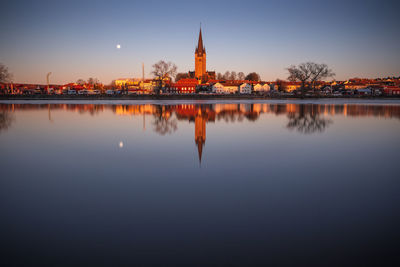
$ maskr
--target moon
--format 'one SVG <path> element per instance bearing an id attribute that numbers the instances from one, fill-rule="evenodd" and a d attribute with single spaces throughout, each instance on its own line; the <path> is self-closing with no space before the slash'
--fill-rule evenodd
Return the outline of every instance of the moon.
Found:
<path id="1" fill-rule="evenodd" d="M 118 43 L 116 46 L 117 49 L 120 49 L 121 47 L 120 43 L 119 45 Z"/>
<path id="2" fill-rule="evenodd" d="M 119 148 L 123 148 L 124 145 L 122 141 L 120 141 L 119 144 Z"/>

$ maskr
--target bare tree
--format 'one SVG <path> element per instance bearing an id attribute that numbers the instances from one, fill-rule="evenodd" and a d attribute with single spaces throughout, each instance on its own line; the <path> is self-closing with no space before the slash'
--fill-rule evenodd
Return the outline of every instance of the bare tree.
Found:
<path id="1" fill-rule="evenodd" d="M 85 84 L 85 80 L 81 79 L 79 79 L 75 82 L 80 85 L 84 85 Z"/>
<path id="2" fill-rule="evenodd" d="M 91 85 L 95 85 L 100 83 L 98 79 L 96 78 L 94 78 L 90 77 L 87 82 L 87 83 Z"/>
<path id="3" fill-rule="evenodd" d="M 297 66 L 292 65 L 287 69 L 289 73 L 288 79 L 291 81 L 301 81 L 301 87 L 302 95 L 304 95 L 306 86 L 309 85 L 313 86 L 315 82 L 321 79 L 336 75 L 324 64 L 319 64 L 311 62 L 305 62 L 307 63 L 302 63 Z"/>
<path id="4" fill-rule="evenodd" d="M 237 79 L 237 75 L 235 71 L 232 71 L 230 74 L 230 80 L 236 80 Z"/>
<path id="5" fill-rule="evenodd" d="M 236 75 L 238 76 L 238 80 L 244 80 L 245 78 L 245 74 L 242 72 L 240 72 Z"/>
<path id="6" fill-rule="evenodd" d="M 187 73 L 177 73 L 175 77 L 175 82 L 179 81 L 180 79 L 189 78 L 189 74 Z"/>
<path id="7" fill-rule="evenodd" d="M 223 75 L 221 73 L 217 73 L 216 77 L 218 81 L 219 80 L 222 80 L 223 79 Z"/>
<path id="8" fill-rule="evenodd" d="M 0 63 L 0 82 L 10 82 L 12 79 L 12 75 L 13 74 L 9 73 L 8 68 L 4 65 Z"/>
<path id="9" fill-rule="evenodd" d="M 255 81 L 260 81 L 260 75 L 255 72 L 251 72 L 253 73 L 249 73 L 245 78 L 246 80 Z"/>
<path id="10" fill-rule="evenodd" d="M 229 80 L 230 78 L 230 72 L 228 71 L 226 71 L 223 76 L 224 81 L 225 80 Z"/>
<path id="11" fill-rule="evenodd" d="M 284 81 L 283 80 L 277 79 L 275 83 L 274 89 L 278 91 L 286 91 L 286 85 Z"/>
<path id="12" fill-rule="evenodd" d="M 169 78 L 175 76 L 177 71 L 177 66 L 171 62 L 166 62 L 162 60 L 159 61 L 152 66 L 153 68 L 152 74 L 156 77 L 155 78 L 158 82 L 157 91 L 156 89 L 157 94 L 158 94 L 163 86 L 163 82 L 165 78 Z"/>
<path id="13" fill-rule="evenodd" d="M 315 65 L 312 72 L 311 79 L 311 87 L 314 88 L 316 82 L 326 78 L 335 76 L 335 74 L 331 69 L 330 70 L 326 64 L 315 64 Z"/>

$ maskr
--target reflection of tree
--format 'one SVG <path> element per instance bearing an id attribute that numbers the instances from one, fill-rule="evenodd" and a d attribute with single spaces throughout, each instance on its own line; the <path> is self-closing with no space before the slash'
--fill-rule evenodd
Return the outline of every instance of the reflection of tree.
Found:
<path id="1" fill-rule="evenodd" d="M 176 131 L 177 129 L 177 121 L 175 118 L 171 119 L 172 118 L 155 117 L 155 122 L 154 120 L 155 129 L 154 127 L 155 132 L 159 133 L 160 135 L 171 134 L 171 133 Z"/>
<path id="2" fill-rule="evenodd" d="M 171 118 L 170 113 L 171 112 L 167 110 L 165 106 L 161 106 L 157 105 L 155 109 L 154 118 L 154 123 L 153 121 L 154 127 L 155 125 L 154 131 L 161 135 L 170 134 L 176 131 L 177 129 L 177 122 L 176 118 Z"/>
<path id="3" fill-rule="evenodd" d="M 245 117 L 250 121 L 256 121 L 258 119 L 259 115 L 257 112 L 250 112 L 246 113 Z"/>
<path id="4" fill-rule="evenodd" d="M 1 111 L 0 114 L 0 133 L 3 130 L 7 130 L 11 125 L 14 120 L 14 116 L 8 112 L 6 111 Z"/>
<path id="5" fill-rule="evenodd" d="M 313 109 L 309 110 L 303 105 L 299 105 L 299 112 L 288 113 L 289 123 L 288 121 L 287 128 L 290 130 L 296 130 L 299 132 L 306 134 L 310 134 L 318 132 L 323 132 L 332 122 L 332 120 L 320 117 L 319 112 Z"/>
<path id="6" fill-rule="evenodd" d="M 226 122 L 228 123 L 231 122 L 235 122 L 236 120 L 237 119 L 241 121 L 244 119 L 239 117 L 243 117 L 243 115 L 234 110 L 228 110 L 226 111 L 220 111 L 220 112 L 217 116 L 218 120 L 222 119 Z"/>

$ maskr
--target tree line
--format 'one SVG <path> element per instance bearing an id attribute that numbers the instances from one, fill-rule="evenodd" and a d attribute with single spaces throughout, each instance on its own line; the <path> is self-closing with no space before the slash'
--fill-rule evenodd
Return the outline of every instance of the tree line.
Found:
<path id="1" fill-rule="evenodd" d="M 285 69 L 289 72 L 288 81 L 297 81 L 301 82 L 301 90 L 303 94 L 307 88 L 315 89 L 315 83 L 329 77 L 332 77 L 336 74 L 325 64 L 320 64 L 312 62 L 298 64 L 297 66 L 293 65 Z M 164 78 L 169 77 L 175 77 L 175 81 L 185 78 L 189 78 L 189 73 L 177 73 L 177 66 L 171 62 L 166 62 L 161 60 L 153 65 L 152 73 L 157 81 L 159 81 L 160 89 L 163 85 Z M 243 72 L 227 71 L 223 74 L 217 72 L 216 79 L 219 80 L 241 80 L 260 81 L 260 76 L 257 72 L 252 72 L 246 75 Z M 8 70 L 6 66 L 0 63 L 0 82 L 11 82 L 12 78 L 12 74 Z M 82 79 L 78 79 L 76 83 L 82 85 L 86 83 L 96 86 L 101 84 L 99 80 L 91 77 L 86 81 Z M 281 90 L 283 86 L 284 81 L 278 79 L 276 83 Z"/>
<path id="2" fill-rule="evenodd" d="M 216 73 L 216 79 L 219 80 L 242 80 L 257 81 L 261 81 L 260 76 L 257 72 L 252 72 L 246 75 L 242 72 L 230 71 L 226 71 L 224 74 L 220 73 Z M 187 73 L 177 73 L 175 77 L 175 82 L 176 82 L 182 79 L 189 78 L 190 78 L 189 74 Z"/>

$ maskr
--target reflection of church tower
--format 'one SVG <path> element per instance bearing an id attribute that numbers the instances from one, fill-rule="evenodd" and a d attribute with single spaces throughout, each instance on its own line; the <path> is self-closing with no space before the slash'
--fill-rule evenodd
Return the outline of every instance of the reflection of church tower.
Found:
<path id="1" fill-rule="evenodd" d="M 195 118 L 195 142 L 198 148 L 199 163 L 200 162 L 201 164 L 202 154 L 202 149 L 205 144 L 206 136 L 206 120 L 202 115 L 202 113 L 200 109 L 199 110 Z"/>

